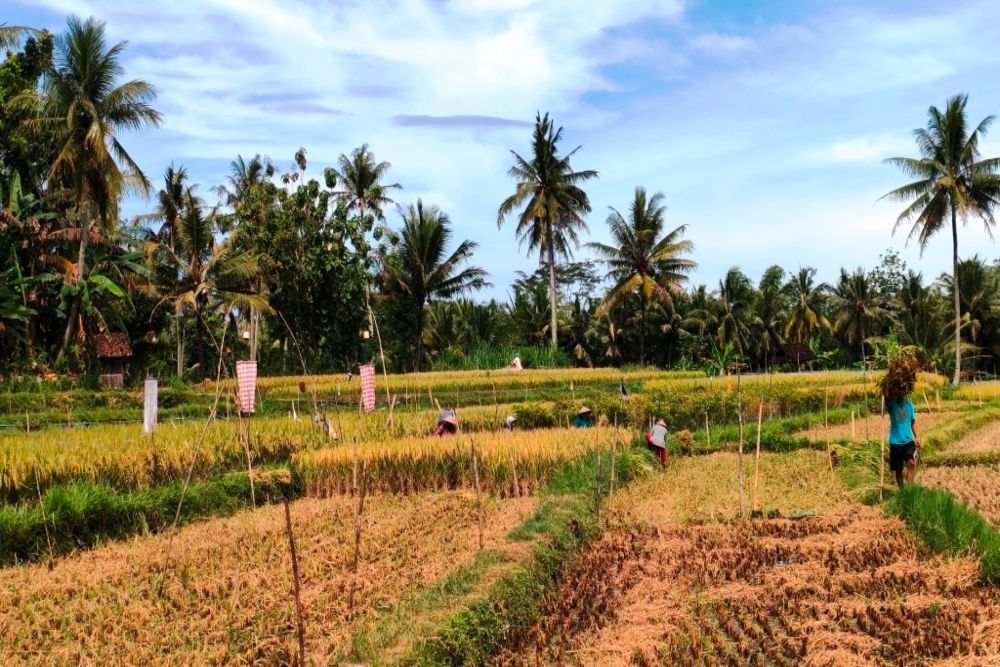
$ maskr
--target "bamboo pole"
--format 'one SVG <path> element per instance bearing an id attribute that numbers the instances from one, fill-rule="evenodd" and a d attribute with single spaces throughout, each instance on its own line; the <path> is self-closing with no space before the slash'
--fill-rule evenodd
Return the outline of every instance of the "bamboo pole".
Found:
<path id="1" fill-rule="evenodd" d="M 762 421 L 763 415 L 763 401 L 759 406 L 756 436 L 755 464 L 754 473 L 753 498 L 753 510 L 760 510 L 759 495 L 759 475 L 761 444 Z"/>
<path id="2" fill-rule="evenodd" d="M 369 462 L 366 460 L 362 466 L 360 491 L 358 496 L 359 500 L 355 513 L 354 532 L 354 545 L 351 568 L 352 579 L 349 594 L 349 617 L 353 619 L 354 611 L 354 599 L 357 586 L 357 576 L 362 528 L 361 522 L 364 508 L 364 503 L 367 491 L 368 471 Z"/>
<path id="3" fill-rule="evenodd" d="M 744 518 L 745 514 L 745 497 L 744 461 L 743 458 L 744 434 L 744 423 L 742 409 L 740 376 L 738 373 L 738 401 L 737 412 L 739 428 L 738 460 L 739 466 L 739 510 L 740 518 Z"/>
<path id="4" fill-rule="evenodd" d="M 831 454 L 831 449 L 829 428 L 828 415 L 828 392 L 824 391 L 824 433 L 826 450 L 828 463 L 831 471 L 833 470 L 833 462 Z"/>
<path id="5" fill-rule="evenodd" d="M 299 572 L 297 554 L 293 535 L 289 503 L 287 495 L 283 495 L 283 500 L 286 532 L 288 540 L 293 578 L 296 612 L 298 647 L 298 665 L 302 666 L 306 665 L 305 646 L 305 633 L 303 607 L 301 597 L 300 576 Z"/>
<path id="6" fill-rule="evenodd" d="M 855 421 L 855 412 L 853 409 L 851 412 L 851 419 L 850 423 L 851 431 L 851 436 L 852 442 L 856 436 Z"/>
<path id="7" fill-rule="evenodd" d="M 478 468 L 478 458 L 475 443 L 473 440 L 471 443 L 471 452 L 474 476 L 476 495 L 478 532 L 478 548 L 481 552 L 484 547 L 483 516 L 483 511 L 481 495 L 480 480 Z"/>
<path id="8" fill-rule="evenodd" d="M 615 429 L 611 459 L 610 479 L 609 490 L 609 495 L 614 493 L 616 478 L 616 457 L 618 442 L 618 423 L 617 412 L 614 418 L 614 425 Z"/>
<path id="9" fill-rule="evenodd" d="M 704 414 L 705 420 L 705 428 L 706 436 L 707 450 L 710 451 L 711 449 L 711 441 L 709 424 L 709 420 L 707 410 Z"/>

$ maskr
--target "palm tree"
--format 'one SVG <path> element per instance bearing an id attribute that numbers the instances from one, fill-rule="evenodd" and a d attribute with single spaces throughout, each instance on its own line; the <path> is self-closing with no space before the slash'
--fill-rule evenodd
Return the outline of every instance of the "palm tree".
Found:
<path id="1" fill-rule="evenodd" d="M 681 256 L 693 250 L 693 243 L 682 238 L 687 226 L 682 225 L 663 235 L 666 206 L 662 205 L 663 194 L 658 192 L 648 198 L 645 188 L 637 187 L 630 207 L 628 220 L 612 206 L 607 221 L 614 244 L 591 243 L 587 245 L 599 254 L 610 269 L 607 275 L 614 283 L 596 312 L 597 317 L 603 316 L 625 296 L 638 293 L 640 303 L 640 365 L 645 363 L 646 318 L 649 305 L 654 300 L 672 306 L 672 295 L 680 292 L 687 277 L 685 273 L 696 268 L 696 262 Z"/>
<path id="2" fill-rule="evenodd" d="M 186 183 L 188 175 L 187 171 L 183 166 L 175 168 L 172 163 L 164 172 L 164 186 L 156 195 L 157 206 L 153 213 L 137 216 L 136 222 L 141 223 L 160 221 L 161 225 L 156 235 L 157 240 L 173 246 L 176 233 L 176 226 L 181 215 L 185 197 L 190 187 Z"/>
<path id="3" fill-rule="evenodd" d="M 178 220 L 174 247 L 159 241 L 154 248 L 158 286 L 164 295 L 160 303 L 170 303 L 177 321 L 177 374 L 182 377 L 184 370 L 184 342 L 183 319 L 186 312 L 193 312 L 201 328 L 208 329 L 205 317 L 206 310 L 220 307 L 228 314 L 233 308 L 265 310 L 269 308 L 266 296 L 256 293 L 249 287 L 259 272 L 259 260 L 256 255 L 235 249 L 230 238 L 218 243 L 215 236 L 217 213 L 215 209 L 206 214 L 200 202 L 189 189 L 185 196 L 182 215 Z"/>
<path id="4" fill-rule="evenodd" d="M 56 41 L 57 53 L 54 66 L 43 78 L 40 91 L 19 95 L 16 103 L 32 110 L 33 116 L 25 122 L 29 127 L 51 137 L 54 150 L 47 178 L 50 190 L 66 189 L 72 194 L 79 230 L 79 248 L 75 283 L 83 282 L 86 271 L 86 252 L 92 224 L 100 229 L 113 227 L 117 222 L 119 197 L 132 191 L 145 195 L 152 189 L 148 179 L 115 135 L 122 130 L 133 131 L 159 125 L 162 116 L 150 105 L 156 95 L 153 86 L 141 80 L 121 81 L 125 73 L 120 61 L 126 42 L 108 46 L 105 34 L 105 23 L 92 18 L 85 21 L 71 15 L 66 33 Z M 60 352 L 64 353 L 71 341 L 82 297 L 78 293 L 72 303 Z"/>
<path id="5" fill-rule="evenodd" d="M 765 270 L 759 283 L 755 305 L 755 318 L 758 329 L 758 352 L 763 361 L 765 372 L 768 367 L 768 360 L 783 342 L 783 332 L 786 307 L 786 294 L 784 290 L 785 272 L 781 267 L 774 265 Z"/>
<path id="6" fill-rule="evenodd" d="M 952 239 L 952 277 L 957 287 L 954 291 L 955 362 L 953 385 L 959 385 L 961 369 L 961 315 L 957 221 L 960 216 L 964 222 L 972 215 L 980 218 L 987 230 L 995 224 L 992 208 L 1000 202 L 1000 158 L 981 159 L 979 143 L 994 120 L 994 116 L 987 116 L 969 133 L 966 110 L 968 95 L 957 95 L 948 100 L 943 112 L 934 106 L 929 107 L 927 127 L 914 130 L 920 158 L 897 157 L 886 160 L 917 180 L 891 191 L 883 197 L 905 202 L 907 206 L 897 218 L 894 229 L 907 222 L 913 222 L 908 239 L 917 238 L 923 251 L 931 237 L 950 223 Z"/>
<path id="7" fill-rule="evenodd" d="M 425 320 L 425 306 L 434 298 L 447 298 L 489 285 L 486 271 L 476 266 L 461 267 L 471 259 L 478 245 L 466 239 L 449 255 L 446 249 L 452 234 L 449 217 L 435 205 L 425 207 L 419 198 L 417 203 L 399 211 L 403 221 L 402 229 L 397 233 L 386 230 L 395 248 L 386 259 L 384 270 L 385 281 L 405 301 L 410 303 L 415 310 L 417 321 L 415 370 L 420 371 L 423 351 L 423 332 Z"/>
<path id="8" fill-rule="evenodd" d="M 883 299 L 874 288 L 865 272 L 860 268 L 850 274 L 842 268 L 837 286 L 832 290 L 830 305 L 835 316 L 834 331 L 846 338 L 847 344 L 859 344 L 862 364 L 866 361 L 865 346 L 866 337 L 872 333 L 875 323 L 888 317 L 889 312 Z"/>
<path id="9" fill-rule="evenodd" d="M 569 160 L 579 150 L 579 146 L 563 156 L 558 155 L 558 144 L 562 137 L 562 127 L 556 128 L 547 114 L 537 114 L 533 138 L 531 160 L 527 160 L 512 150 L 515 163 L 508 172 L 509 176 L 517 181 L 514 194 L 503 201 L 498 210 L 497 224 L 499 228 L 507 216 L 520 209 L 516 231 L 519 241 L 528 243 L 528 251 L 538 250 L 540 258 L 544 257 L 548 264 L 549 274 L 550 324 L 551 345 L 556 348 L 558 342 L 557 295 L 555 275 L 556 255 L 570 258 L 571 246 L 577 245 L 577 230 L 588 230 L 581 214 L 591 211 L 589 199 L 580 184 L 597 176 L 596 170 L 573 171 Z"/>
<path id="10" fill-rule="evenodd" d="M 255 252 L 265 264 L 269 258 L 265 248 L 274 240 L 264 227 L 264 220 L 277 203 L 277 190 L 270 181 L 276 170 L 270 160 L 257 154 L 247 162 L 240 154 L 231 164 L 226 185 L 219 186 L 215 189 L 226 205 L 232 207 L 233 211 L 230 221 L 235 223 L 234 243 L 244 249 Z M 256 362 L 260 344 L 260 310 L 251 304 L 247 314 L 249 319 L 248 331 L 250 336 L 249 342 L 250 360 Z M 254 293 L 266 294 L 265 279 L 270 273 L 271 266 L 262 266 L 255 276 Z"/>
<path id="11" fill-rule="evenodd" d="M 387 161 L 377 162 L 367 143 L 352 151 L 350 155 L 341 154 L 338 159 L 339 169 L 328 168 L 325 173 L 327 186 L 331 188 L 339 188 L 338 193 L 346 200 L 348 212 L 357 210 L 362 220 L 370 209 L 374 216 L 378 220 L 383 219 L 383 207 L 395 202 L 387 195 L 390 191 L 403 189 L 398 183 L 388 184 L 382 183 L 392 165 Z"/>
<path id="12" fill-rule="evenodd" d="M 969 344 L 966 348 L 975 351 L 983 349 L 995 335 L 997 328 L 997 318 L 1000 313 L 1000 288 L 996 271 L 987 265 L 977 254 L 972 257 L 961 261 L 958 268 L 960 296 L 963 313 L 963 328 L 967 334 Z M 947 294 L 953 297 L 955 286 L 953 278 L 948 275 L 941 275 L 940 282 Z M 978 368 L 978 359 L 974 364 L 974 368 Z"/>
<path id="13" fill-rule="evenodd" d="M 785 337 L 793 337 L 796 342 L 804 342 L 825 330 L 831 330 L 831 324 L 823 312 L 824 299 L 825 293 L 828 288 L 825 283 L 815 284 L 816 268 L 800 268 L 785 287 L 791 300 L 791 305 L 785 329 Z"/>
<path id="14" fill-rule="evenodd" d="M 23 26 L 15 26 L 4 24 L 0 24 L 0 48 L 6 49 L 12 51 L 18 48 L 24 38 L 41 34 L 37 29 Z"/>
<path id="15" fill-rule="evenodd" d="M 753 310 L 754 290 L 750 279 L 737 268 L 733 267 L 728 271 L 719 285 L 720 312 L 718 322 L 717 338 L 723 347 L 732 344 L 740 355 L 744 354 L 751 331 L 751 325 L 755 322 Z"/>

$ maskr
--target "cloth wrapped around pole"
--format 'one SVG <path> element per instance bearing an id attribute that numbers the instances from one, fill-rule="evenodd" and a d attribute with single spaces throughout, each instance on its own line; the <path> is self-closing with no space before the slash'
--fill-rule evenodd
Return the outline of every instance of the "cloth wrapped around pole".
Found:
<path id="1" fill-rule="evenodd" d="M 157 424 L 158 410 L 158 381 L 155 379 L 146 379 L 144 385 L 144 403 L 143 426 L 143 434 L 149 434 L 155 432 Z"/>
<path id="2" fill-rule="evenodd" d="M 375 374 L 374 366 L 369 364 L 360 367 L 361 387 L 361 397 L 362 407 L 365 412 L 370 412 L 375 410 L 376 404 L 376 397 Z"/>
<path id="3" fill-rule="evenodd" d="M 247 414 L 251 414 L 255 412 L 255 401 L 257 374 L 257 361 L 237 361 L 236 366 L 236 371 L 238 386 L 238 398 L 240 411 Z"/>

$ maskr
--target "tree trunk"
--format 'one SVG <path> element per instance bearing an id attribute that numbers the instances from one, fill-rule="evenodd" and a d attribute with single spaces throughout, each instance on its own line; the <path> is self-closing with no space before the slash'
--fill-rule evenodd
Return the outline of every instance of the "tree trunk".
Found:
<path id="1" fill-rule="evenodd" d="M 422 337 L 424 325 L 424 306 L 422 299 L 418 308 L 417 319 L 416 355 L 414 362 L 414 366 L 415 372 L 420 372 L 423 349 L 422 342 Z"/>
<path id="2" fill-rule="evenodd" d="M 866 367 L 865 344 L 865 332 L 864 328 L 863 315 L 862 318 L 859 322 L 860 344 L 862 366 L 865 368 Z"/>
<path id="3" fill-rule="evenodd" d="M 647 306 L 645 296 L 640 296 L 641 307 L 640 338 L 640 366 L 645 366 L 645 344 L 646 322 L 646 314 Z"/>
<path id="4" fill-rule="evenodd" d="M 550 300 L 550 312 L 551 316 L 550 323 L 551 345 L 554 350 L 558 345 L 557 316 L 557 306 L 558 300 L 557 296 L 554 265 L 555 261 L 554 247 L 550 229 L 548 244 L 549 280 Z"/>
<path id="5" fill-rule="evenodd" d="M 183 310 L 179 304 L 175 309 L 175 332 L 177 348 L 176 359 L 176 367 L 177 377 L 182 379 L 184 372 L 184 332 L 182 320 Z"/>
<path id="6" fill-rule="evenodd" d="M 955 368 L 952 382 L 954 386 L 958 386 L 960 382 L 961 362 L 960 336 L 961 322 L 961 308 L 960 299 L 958 241 L 957 232 L 957 218 L 954 206 L 954 202 L 952 202 L 951 210 L 952 224 L 953 256 L 953 277 L 955 322 L 954 326 L 955 330 Z"/>
<path id="7" fill-rule="evenodd" d="M 72 303 L 62 344 L 58 356 L 61 357 L 66 353 L 71 343 L 75 325 L 80 309 L 82 298 L 82 293 L 78 293 Z M 76 271 L 76 278 L 78 286 L 82 284 L 85 274 L 85 257 L 89 239 L 89 220 L 83 219 L 81 222 L 81 234 Z M 81 214 L 82 219 L 88 217 Z"/>

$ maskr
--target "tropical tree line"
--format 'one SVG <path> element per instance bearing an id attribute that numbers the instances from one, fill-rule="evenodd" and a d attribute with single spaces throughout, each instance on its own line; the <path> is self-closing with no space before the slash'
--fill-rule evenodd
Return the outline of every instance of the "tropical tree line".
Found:
<path id="1" fill-rule="evenodd" d="M 574 166 L 581 147 L 563 151 L 563 130 L 546 114 L 537 114 L 528 152 L 511 151 L 512 194 L 498 205 L 497 226 L 510 223 L 523 248 L 538 255 L 540 269 L 515 281 L 504 300 L 475 301 L 474 292 L 490 284 L 487 272 L 475 263 L 476 242 L 456 238 L 449 214 L 431 202 L 409 201 L 367 144 L 340 155 L 335 164 L 315 174 L 303 147 L 284 164 L 259 155 L 234 159 L 224 183 L 208 188 L 193 182 L 183 165 L 170 165 L 159 179 L 148 176 L 123 144 L 128 132 L 147 131 L 163 122 L 151 83 L 129 79 L 121 63 L 126 43 L 108 43 L 103 22 L 70 16 L 65 32 L 57 36 L 23 27 L 0 26 L 0 42 L 7 50 L 0 78 L 0 371 L 94 373 L 96 339 L 106 332 L 125 332 L 133 347 L 133 375 L 155 374 L 193 380 L 214 376 L 223 361 L 257 359 L 264 373 L 349 370 L 362 361 L 378 360 L 394 371 L 502 363 L 495 354 L 544 349 L 544 362 L 589 365 L 651 364 L 723 372 L 740 366 L 762 370 L 801 364 L 802 349 L 812 367 L 877 363 L 891 345 L 913 345 L 929 368 L 955 375 L 994 372 L 1000 348 L 1000 266 L 976 256 L 961 258 L 958 252 L 958 225 L 974 218 L 991 228 L 1000 187 L 1000 161 L 981 157 L 978 146 L 993 117 L 969 129 L 964 95 L 949 99 L 943 111 L 931 106 L 927 127 L 914 132 L 920 157 L 888 160 L 915 179 L 885 196 L 906 203 L 898 220 L 923 247 L 940 229 L 951 231 L 955 262 L 948 275 L 924 278 L 888 250 L 877 267 L 844 270 L 824 282 L 813 268 L 772 266 L 755 279 L 734 266 L 716 285 L 689 285 L 695 250 L 684 225 L 670 224 L 663 193 L 637 186 L 624 206 L 608 207 L 607 242 L 587 242 L 592 205 L 585 188 L 599 173 Z M 121 201 L 137 194 L 151 203 L 147 213 L 127 220 L 120 214 Z M 581 247 L 600 261 L 573 261 Z"/>

